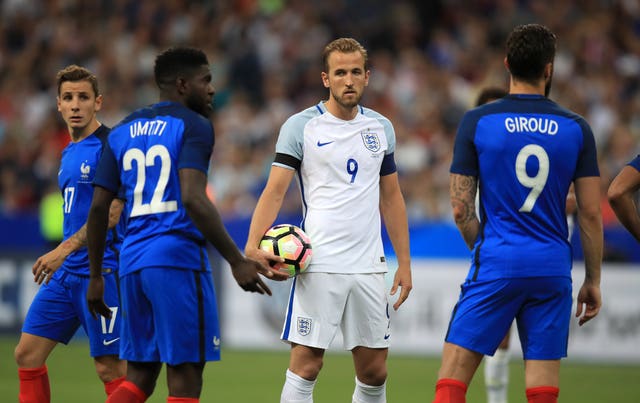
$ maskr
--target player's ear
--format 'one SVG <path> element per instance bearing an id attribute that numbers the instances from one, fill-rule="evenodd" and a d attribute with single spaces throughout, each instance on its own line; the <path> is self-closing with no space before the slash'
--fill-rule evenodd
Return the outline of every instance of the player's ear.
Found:
<path id="1" fill-rule="evenodd" d="M 503 63 L 507 71 L 510 71 L 509 64 L 506 56 L 503 61 Z"/>
<path id="2" fill-rule="evenodd" d="M 102 95 L 98 95 L 95 100 L 94 108 L 95 112 L 97 112 L 101 110 L 102 103 L 103 99 L 103 96 Z"/>
<path id="3" fill-rule="evenodd" d="M 545 65 L 544 74 L 544 78 L 547 82 L 552 75 L 553 71 L 553 64 L 550 62 Z"/>
<path id="4" fill-rule="evenodd" d="M 321 75 L 322 81 L 325 88 L 329 88 L 330 86 L 328 74 L 326 72 L 322 72 Z"/>
<path id="5" fill-rule="evenodd" d="M 182 77 L 177 77 L 175 83 L 178 94 L 183 94 L 187 92 L 188 82 L 189 81 Z"/>

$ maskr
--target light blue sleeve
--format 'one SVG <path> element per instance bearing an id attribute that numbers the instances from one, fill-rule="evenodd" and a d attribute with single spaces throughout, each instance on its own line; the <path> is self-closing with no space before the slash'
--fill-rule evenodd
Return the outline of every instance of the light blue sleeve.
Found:
<path id="1" fill-rule="evenodd" d="M 396 139 L 395 132 L 393 126 L 387 118 L 383 117 L 379 121 L 381 122 L 384 128 L 386 138 L 388 144 L 388 148 L 385 153 L 387 156 L 395 151 Z"/>
<path id="2" fill-rule="evenodd" d="M 315 107 L 305 110 L 290 117 L 281 127 L 276 145 L 276 153 L 289 155 L 301 161 L 302 161 L 303 155 L 304 128 L 308 121 L 319 114 Z"/>
<path id="3" fill-rule="evenodd" d="M 396 140 L 395 131 L 392 124 L 390 120 L 383 115 L 371 109 L 365 108 L 364 110 L 365 115 L 374 118 L 378 120 L 383 127 L 388 146 L 385 155 L 389 155 L 395 151 Z"/>

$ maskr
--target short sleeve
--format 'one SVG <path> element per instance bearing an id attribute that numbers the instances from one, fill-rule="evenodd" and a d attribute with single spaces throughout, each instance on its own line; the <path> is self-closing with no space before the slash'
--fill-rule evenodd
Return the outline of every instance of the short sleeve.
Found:
<path id="1" fill-rule="evenodd" d="M 180 151 L 178 163 L 178 169 L 190 168 L 200 170 L 206 173 L 208 172 L 209 164 L 214 144 L 214 136 L 213 127 L 209 121 L 204 119 L 195 119 L 186 124 L 182 147 Z"/>

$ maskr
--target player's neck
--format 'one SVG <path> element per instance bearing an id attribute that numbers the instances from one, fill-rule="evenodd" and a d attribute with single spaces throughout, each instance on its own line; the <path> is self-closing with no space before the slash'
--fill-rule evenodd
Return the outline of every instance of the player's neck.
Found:
<path id="1" fill-rule="evenodd" d="M 68 127 L 69 132 L 72 142 L 79 142 L 83 140 L 97 130 L 101 125 L 101 124 L 97 119 L 93 119 L 87 126 L 83 127 L 74 128 Z"/>
<path id="2" fill-rule="evenodd" d="M 512 79 L 510 85 L 509 94 L 516 94 L 539 95 L 545 95 L 545 82 L 542 80 L 536 85 L 521 81 L 517 81 Z"/>
<path id="3" fill-rule="evenodd" d="M 356 105 L 352 107 L 345 107 L 339 104 L 332 99 L 330 99 L 324 103 L 326 110 L 334 116 L 342 120 L 348 121 L 353 119 L 357 116 L 358 110 L 358 106 Z"/>

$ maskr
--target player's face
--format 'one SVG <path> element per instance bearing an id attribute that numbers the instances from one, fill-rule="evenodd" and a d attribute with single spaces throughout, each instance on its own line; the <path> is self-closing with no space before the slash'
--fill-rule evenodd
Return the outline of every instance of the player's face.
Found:
<path id="1" fill-rule="evenodd" d="M 323 72 L 322 77 L 325 87 L 329 88 L 331 97 L 341 106 L 345 108 L 352 108 L 357 106 L 363 94 L 364 87 L 368 85 L 370 71 L 365 70 L 364 59 L 363 55 L 359 52 L 342 53 L 334 50 L 328 57 L 328 72 Z"/>
<path id="2" fill-rule="evenodd" d="M 187 107 L 206 117 L 208 117 L 213 110 L 212 103 L 215 90 L 211 82 L 212 80 L 212 75 L 208 66 L 204 65 L 198 68 L 191 78 L 187 79 L 187 90 L 185 96 L 185 103 Z"/>
<path id="3" fill-rule="evenodd" d="M 68 127 L 71 132 L 81 132 L 89 126 L 96 117 L 96 113 L 100 110 L 102 102 L 102 95 L 96 96 L 90 81 L 66 81 L 61 84 L 59 94 L 57 98 L 57 108 Z"/>

